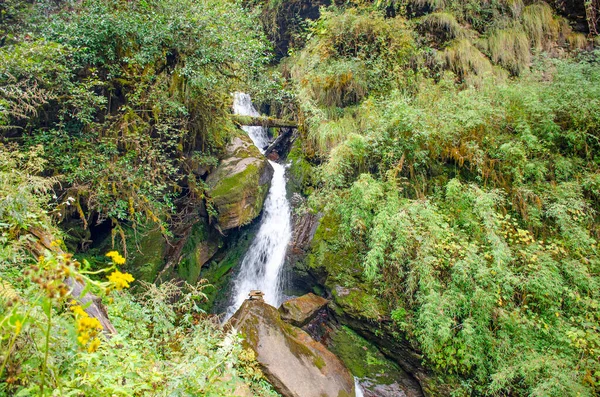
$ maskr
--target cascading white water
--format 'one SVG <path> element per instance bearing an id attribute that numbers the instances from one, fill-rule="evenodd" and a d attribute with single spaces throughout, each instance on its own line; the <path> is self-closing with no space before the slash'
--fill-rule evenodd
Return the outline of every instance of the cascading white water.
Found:
<path id="1" fill-rule="evenodd" d="M 248 94 L 238 92 L 234 94 L 233 110 L 236 115 L 259 117 L 260 113 L 255 109 L 252 103 L 251 98 Z M 247 132 L 249 136 L 257 147 L 263 153 L 269 142 L 266 130 L 262 127 L 258 126 L 245 126 L 241 128 Z"/>
<path id="2" fill-rule="evenodd" d="M 285 167 L 273 161 L 269 161 L 274 170 L 271 186 L 264 204 L 264 208 L 258 232 L 250 246 L 242 261 L 239 272 L 233 282 L 233 291 L 231 303 L 227 310 L 226 317 L 231 317 L 244 301 L 252 289 L 260 290 L 265 294 L 264 298 L 266 302 L 276 307 L 282 303 L 282 287 L 280 277 L 281 269 L 284 263 L 286 250 L 291 237 L 291 216 L 290 207 L 286 195 Z M 235 93 L 233 111 L 237 115 L 257 116 L 261 115 L 253 106 L 249 95 L 242 93 Z M 266 131 L 263 127 L 243 127 L 260 151 L 264 153 L 264 149 L 268 144 L 268 139 Z"/>
<path id="3" fill-rule="evenodd" d="M 242 304 L 252 289 L 260 290 L 265 294 L 264 298 L 266 302 L 276 307 L 282 303 L 281 269 L 284 263 L 286 250 L 291 237 L 291 216 L 290 207 L 286 195 L 285 166 L 269 160 L 274 170 L 270 188 L 265 202 L 259 230 L 242 261 L 239 272 L 233 283 L 233 291 L 231 303 L 226 312 L 226 319 L 230 318 Z M 255 117 L 260 116 L 259 112 L 253 107 L 250 96 L 244 93 L 235 93 L 233 109 L 235 114 Z M 269 144 L 266 130 L 262 127 L 244 126 L 243 129 L 262 153 Z M 355 397 L 364 397 L 358 378 L 355 378 Z"/>
<path id="4" fill-rule="evenodd" d="M 355 397 L 364 397 L 363 390 L 362 392 L 362 387 L 360 386 L 359 379 L 356 377 L 354 378 L 355 382 Z"/>

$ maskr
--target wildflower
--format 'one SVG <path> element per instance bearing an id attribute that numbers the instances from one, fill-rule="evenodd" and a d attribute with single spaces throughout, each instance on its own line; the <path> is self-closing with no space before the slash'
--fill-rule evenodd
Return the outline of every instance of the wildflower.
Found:
<path id="1" fill-rule="evenodd" d="M 122 256 L 116 251 L 111 251 L 106 254 L 107 257 L 111 258 L 112 262 L 117 265 L 121 265 L 125 263 L 126 259 Z"/>
<path id="2" fill-rule="evenodd" d="M 87 316 L 87 314 L 80 305 L 75 305 L 71 307 L 71 311 L 77 316 Z"/>
<path id="3" fill-rule="evenodd" d="M 15 325 L 15 333 L 18 334 L 19 334 L 22 328 L 23 323 L 19 320 L 16 320 Z"/>
<path id="4" fill-rule="evenodd" d="M 77 342 L 83 347 L 90 343 L 87 349 L 89 353 L 95 351 L 98 347 L 100 342 L 97 337 L 99 333 L 103 328 L 99 320 L 91 317 L 86 313 L 80 305 L 76 305 L 74 300 L 71 301 L 71 309 L 76 317 L 77 333 Z"/>
<path id="5" fill-rule="evenodd" d="M 90 343 L 87 350 L 90 354 L 91 353 L 95 352 L 98 348 L 100 344 L 100 340 L 98 338 L 94 338 Z"/>
<path id="6" fill-rule="evenodd" d="M 123 273 L 117 270 L 116 270 L 108 276 L 108 280 L 114 285 L 116 289 L 120 289 L 127 288 L 129 287 L 129 283 L 134 281 L 134 277 L 131 274 L 127 273 Z"/>

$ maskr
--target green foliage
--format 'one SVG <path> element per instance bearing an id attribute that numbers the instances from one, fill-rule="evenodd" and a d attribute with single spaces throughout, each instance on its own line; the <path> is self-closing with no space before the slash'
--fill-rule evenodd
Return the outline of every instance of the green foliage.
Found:
<path id="1" fill-rule="evenodd" d="M 402 80 L 402 75 L 398 74 L 412 53 L 412 40 L 407 31 L 403 19 L 385 19 L 377 14 L 364 14 L 349 10 L 343 13 L 334 11 L 325 11 L 317 23 L 312 27 L 307 46 L 294 61 L 295 65 L 292 74 L 299 83 L 303 93 L 318 106 L 331 107 L 344 107 L 357 103 L 369 93 L 376 93 L 394 86 Z"/>
<path id="2" fill-rule="evenodd" d="M 598 112 L 600 77 L 596 55 L 577 61 L 547 61 L 535 68 L 555 71 L 544 79 L 537 70 L 526 78 L 501 83 L 496 79 L 483 79 L 479 88 L 457 89 L 451 78 L 443 77 L 439 83 L 423 80 L 416 95 L 392 91 L 385 97 L 365 100 L 355 108 L 353 131 L 330 149 L 327 161 L 319 169 L 319 189 L 311 197 L 312 206 L 326 213 L 315 237 L 308 264 L 327 271 L 329 288 L 345 287 L 334 292 L 335 301 L 350 315 L 370 318 L 369 304 L 351 300 L 363 293 L 374 294 L 380 307 L 393 321 L 392 332 L 417 344 L 427 362 L 441 374 L 452 374 L 461 379 L 460 392 L 482 395 L 594 395 L 598 392 L 599 310 L 598 195 L 597 180 L 599 167 Z"/>
<path id="3" fill-rule="evenodd" d="M 176 201 L 187 187 L 183 180 L 194 171 L 194 164 L 212 166 L 235 130 L 228 117 L 232 91 L 238 90 L 254 79 L 268 58 L 267 47 L 261 32 L 251 18 L 255 16 L 238 1 L 212 1 L 200 3 L 186 0 L 167 0 L 155 2 L 89 0 L 82 2 L 63 2 L 60 7 L 51 7 L 42 2 L 31 5 L 30 18 L 36 21 L 32 35 L 0 48 L 0 127 L 4 136 L 19 140 L 22 148 L 44 145 L 47 173 L 58 176 L 63 188 L 57 191 L 59 203 L 72 196 L 75 201 L 58 213 L 61 221 L 79 217 L 85 229 L 92 220 L 110 220 L 116 233 L 125 239 L 122 224 L 144 224 L 148 221 L 158 224 L 163 234 L 168 236 L 171 216 L 176 214 Z M 202 183 L 197 183 L 189 199 L 200 201 L 205 197 Z"/>
<path id="4" fill-rule="evenodd" d="M 159 287 L 143 283 L 144 292 L 135 297 L 125 292 L 113 295 L 108 312 L 119 333 L 109 338 L 98 335 L 99 345 L 82 346 L 77 337 L 82 335 L 80 318 L 75 309 L 67 307 L 68 295 L 62 300 L 41 298 L 32 279 L 27 279 L 16 284 L 10 307 L 3 306 L 0 316 L 0 340 L 10 357 L 2 355 L 4 362 L 0 394 L 14 396 L 68 394 L 92 396 L 117 395 L 121 396 L 196 395 L 215 396 L 236 395 L 242 386 L 257 396 L 276 396 L 265 382 L 255 364 L 253 354 L 243 349 L 240 338 L 233 332 L 224 332 L 211 320 L 199 314 L 198 304 L 203 298 L 202 292 L 189 286 L 184 290 L 171 283 L 165 283 Z M 51 272 L 56 270 L 47 266 L 53 259 L 46 259 L 44 269 Z M 44 341 L 51 334 L 51 343 L 37 344 L 31 341 Z"/>
<path id="5" fill-rule="evenodd" d="M 29 254 L 40 233 L 52 238 L 57 231 L 47 213 L 63 210 L 47 206 L 55 179 L 40 176 L 44 170 L 43 149 L 37 146 L 28 152 L 21 152 L 14 146 L 2 147 L 0 154 L 0 341 L 0 395 L 28 396 L 32 395 L 141 396 L 193 395 L 220 396 L 237 394 L 242 386 L 257 396 L 276 396 L 263 379 L 251 352 L 243 350 L 238 336 L 233 332 L 225 332 L 199 308 L 205 297 L 201 287 L 181 286 L 168 282 L 158 286 L 142 282 L 140 294 L 134 296 L 125 291 L 115 291 L 127 287 L 132 278 L 118 269 L 126 260 L 115 251 L 107 253 L 111 262 L 93 271 L 87 261 L 78 262 L 69 254 L 62 253 L 60 239 L 47 243 L 57 251 L 47 251 L 34 261 Z M 84 311 L 87 307 L 75 303 L 67 278 L 78 280 L 86 284 L 83 294 L 91 292 L 104 298 L 110 317 L 118 333 L 110 337 L 101 333 L 102 325 Z"/>

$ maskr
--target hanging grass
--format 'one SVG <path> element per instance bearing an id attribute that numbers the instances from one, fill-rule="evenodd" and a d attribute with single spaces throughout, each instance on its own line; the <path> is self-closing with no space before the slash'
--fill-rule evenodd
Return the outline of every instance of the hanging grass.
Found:
<path id="1" fill-rule="evenodd" d="M 326 153 L 346 139 L 350 134 L 358 132 L 359 128 L 356 120 L 350 114 L 346 114 L 339 119 L 323 122 L 311 128 L 309 132 L 309 137 L 314 143 L 321 153 Z"/>
<path id="2" fill-rule="evenodd" d="M 441 54 L 441 59 L 446 68 L 454 72 L 457 76 L 463 80 L 467 80 L 474 75 L 479 77 L 492 72 L 492 66 L 488 58 L 467 39 L 460 39 L 452 42 Z"/>
<path id="3" fill-rule="evenodd" d="M 422 17 L 420 26 L 425 30 L 432 34 L 436 37 L 440 37 L 444 41 L 454 39 L 467 38 L 467 31 L 463 26 L 459 24 L 455 17 L 451 13 L 445 12 L 435 12 Z"/>
<path id="4" fill-rule="evenodd" d="M 526 33 L 519 27 L 495 30 L 487 39 L 485 44 L 493 62 L 499 64 L 505 68 L 513 75 L 519 75 L 528 68 L 531 61 L 531 57 L 529 39 Z"/>
<path id="5" fill-rule="evenodd" d="M 590 46 L 587 38 L 584 34 L 577 32 L 571 32 L 566 36 L 566 40 L 571 50 L 581 50 L 585 49 Z"/>
<path id="6" fill-rule="evenodd" d="M 433 10 L 438 10 L 443 9 L 446 5 L 446 1 L 444 0 L 411 0 L 411 4 L 412 4 L 417 7 L 428 7 Z"/>
<path id="7" fill-rule="evenodd" d="M 518 18 L 521 14 L 523 10 L 524 6 L 523 0 L 504 0 L 505 5 L 509 8 L 511 12 L 513 17 Z"/>
<path id="8" fill-rule="evenodd" d="M 364 98 L 368 92 L 368 84 L 365 78 L 365 72 L 364 67 L 361 63 L 354 61 L 330 61 L 311 71 L 301 80 L 301 84 L 306 87 L 311 97 L 320 105 L 326 107 L 344 107 L 358 102 Z"/>
<path id="9" fill-rule="evenodd" d="M 550 44 L 557 39 L 560 31 L 560 22 L 554 17 L 552 8 L 546 2 L 539 2 L 530 5 L 524 8 L 521 18 L 522 24 L 530 39 L 531 44 L 538 49 L 547 49 Z"/>

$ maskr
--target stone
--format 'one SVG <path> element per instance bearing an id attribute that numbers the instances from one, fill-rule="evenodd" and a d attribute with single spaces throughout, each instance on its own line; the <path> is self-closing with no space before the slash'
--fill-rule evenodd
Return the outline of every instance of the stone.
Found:
<path id="1" fill-rule="evenodd" d="M 286 323 L 281 318 L 277 309 L 260 300 L 246 300 L 230 321 L 232 326 L 238 330 L 244 338 L 244 347 L 253 349 L 256 354 L 258 362 L 265 376 L 278 392 L 285 397 L 355 397 L 354 379 L 341 361 L 323 345 L 313 339 L 303 330 Z"/>
<path id="2" fill-rule="evenodd" d="M 273 169 L 267 160 L 254 145 L 248 135 L 242 135 L 234 138 L 226 149 L 226 154 L 214 171 L 210 173 L 206 180 L 209 187 L 208 194 L 218 213 L 217 222 L 219 228 L 223 231 L 247 225 L 260 214 L 270 186 L 270 182 L 273 174 Z"/>
<path id="3" fill-rule="evenodd" d="M 207 224 L 204 219 L 194 224 L 188 237 L 187 237 L 181 253 L 181 257 L 177 266 L 177 272 L 179 277 L 192 284 L 196 283 L 200 277 L 202 268 L 214 255 L 218 250 L 222 243 L 222 239 L 221 235 Z"/>
<path id="4" fill-rule="evenodd" d="M 302 327 L 309 323 L 317 314 L 321 310 L 327 306 L 328 302 L 329 301 L 312 293 L 308 293 L 308 294 L 295 298 L 289 300 L 283 303 L 279 309 L 283 320 L 297 327 Z"/>

